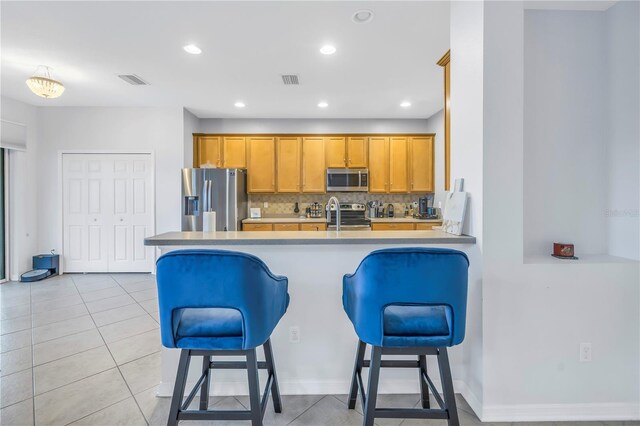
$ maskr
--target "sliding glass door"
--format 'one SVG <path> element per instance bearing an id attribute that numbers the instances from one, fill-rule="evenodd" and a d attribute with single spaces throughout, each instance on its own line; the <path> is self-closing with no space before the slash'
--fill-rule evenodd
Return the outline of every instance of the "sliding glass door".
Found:
<path id="1" fill-rule="evenodd" d="M 6 242 L 6 234 L 5 230 L 7 229 L 6 223 L 7 217 L 5 210 L 6 177 L 5 174 L 5 149 L 0 149 L 0 282 L 6 280 L 6 267 L 7 263 Z"/>

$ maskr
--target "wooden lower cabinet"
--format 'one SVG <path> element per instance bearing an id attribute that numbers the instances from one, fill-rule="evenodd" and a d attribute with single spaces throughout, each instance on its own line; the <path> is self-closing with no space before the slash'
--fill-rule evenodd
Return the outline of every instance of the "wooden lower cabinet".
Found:
<path id="1" fill-rule="evenodd" d="M 441 226 L 441 222 L 428 222 L 422 223 L 404 222 L 394 223 L 385 222 L 381 223 L 372 223 L 372 230 L 377 231 L 396 231 L 419 230 L 432 230 L 434 226 Z"/>
<path id="2" fill-rule="evenodd" d="M 372 223 L 372 230 L 377 231 L 401 230 L 403 231 L 408 230 L 414 230 L 414 223 Z"/>
<path id="3" fill-rule="evenodd" d="M 327 227 L 326 223 L 301 223 L 300 226 L 300 230 L 303 231 L 326 231 Z"/>
<path id="4" fill-rule="evenodd" d="M 244 232 L 245 231 L 272 231 L 273 229 L 273 224 L 269 223 L 244 223 L 242 227 Z"/>
<path id="5" fill-rule="evenodd" d="M 299 229 L 299 224 L 297 223 L 274 223 L 273 226 L 273 230 L 276 231 L 298 231 Z"/>
<path id="6" fill-rule="evenodd" d="M 313 222 L 315 223 L 244 223 L 242 227 L 244 231 L 326 231 L 327 227 L 326 223 L 319 223 Z"/>

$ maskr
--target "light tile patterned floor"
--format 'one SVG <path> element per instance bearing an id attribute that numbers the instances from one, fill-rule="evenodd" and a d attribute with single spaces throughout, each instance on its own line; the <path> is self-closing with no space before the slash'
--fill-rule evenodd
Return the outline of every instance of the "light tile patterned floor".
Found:
<path id="1" fill-rule="evenodd" d="M 4 426 L 25 425 L 165 425 L 170 402 L 169 398 L 157 398 L 156 393 L 160 378 L 160 348 L 157 297 L 154 277 L 146 274 L 69 274 L 32 284 L 11 282 L 0 285 L 0 424 Z M 362 425 L 362 409 L 346 410 L 346 395 L 321 395 L 317 396 L 283 396 L 284 412 L 276 415 L 270 406 L 265 414 L 265 425 Z M 247 409 L 248 397 L 234 397 L 211 397 L 210 406 L 221 409 Z M 418 395 L 380 395 L 379 406 L 417 406 Z M 465 425 L 481 424 L 464 399 L 458 397 L 458 405 L 461 423 Z M 445 421 L 417 421 L 388 419 L 377 421 L 378 425 L 446 425 Z M 208 422 L 182 422 L 187 425 L 200 426 Z M 245 425 L 249 422 L 227 422 L 233 425 Z"/>

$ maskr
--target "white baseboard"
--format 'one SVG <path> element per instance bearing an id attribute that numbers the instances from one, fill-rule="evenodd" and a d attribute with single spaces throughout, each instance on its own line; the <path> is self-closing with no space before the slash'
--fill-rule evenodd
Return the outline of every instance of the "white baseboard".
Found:
<path id="1" fill-rule="evenodd" d="M 562 421 L 587 421 L 640 420 L 640 403 L 604 403 L 582 404 L 535 404 L 483 406 L 480 400 L 463 381 L 455 380 L 454 384 L 455 392 L 461 394 L 478 417 L 484 422 Z M 308 395 L 347 394 L 350 387 L 350 381 L 293 381 L 279 380 L 281 394 L 286 395 Z M 392 381 L 386 380 L 380 382 L 379 394 L 388 394 L 419 393 L 417 381 L 409 380 L 402 380 Z M 230 381 L 226 382 L 214 381 L 212 385 L 212 394 L 220 396 L 247 395 L 249 390 L 245 381 Z M 170 397 L 173 391 L 173 383 L 161 383 L 158 392 L 158 397 Z M 441 389 L 440 382 L 434 379 L 435 388 Z M 187 383 L 187 389 L 191 389 L 195 383 Z"/>
<path id="2" fill-rule="evenodd" d="M 640 419 L 640 403 L 584 403 L 580 404 L 532 404 L 483 406 L 481 421 L 486 422 L 562 421 L 605 421 L 636 420 Z"/>

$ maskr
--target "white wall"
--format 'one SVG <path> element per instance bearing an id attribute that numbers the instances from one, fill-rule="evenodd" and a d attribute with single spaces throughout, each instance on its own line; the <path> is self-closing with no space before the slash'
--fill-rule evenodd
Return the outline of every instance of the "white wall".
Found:
<path id="1" fill-rule="evenodd" d="M 475 248 L 479 253 L 476 259 L 482 259 L 483 235 L 482 227 L 483 207 L 483 79 L 483 2 L 451 2 L 451 91 L 450 95 L 451 109 L 451 179 L 462 177 L 465 181 L 465 189 L 469 194 L 464 232 L 476 237 Z M 467 319 L 467 331 L 464 344 L 464 361 L 466 368 L 466 382 L 470 393 L 464 395 L 478 413 L 483 400 L 482 287 L 482 263 L 478 261 L 472 264 L 470 268 Z"/>
<path id="2" fill-rule="evenodd" d="M 524 157 L 524 80 L 523 76 L 524 14 L 522 2 L 486 2 L 484 8 L 484 130 L 483 330 L 483 421 L 569 420 L 638 418 L 640 340 L 639 284 L 640 274 L 638 262 L 617 263 L 613 262 L 591 263 L 584 261 L 569 264 L 551 259 L 549 263 L 523 264 L 524 207 L 526 195 L 522 165 Z M 593 344 L 593 362 L 579 363 L 579 345 L 582 341 Z"/>
<path id="3" fill-rule="evenodd" d="M 183 108 L 145 108 L 57 107 L 40 109 L 40 148 L 37 161 L 39 208 L 38 207 L 39 250 L 62 249 L 60 224 L 59 152 L 66 150 L 127 152 L 155 152 L 156 233 L 180 230 L 180 170 L 183 165 L 184 147 Z"/>
<path id="4" fill-rule="evenodd" d="M 608 254 L 640 260 L 640 227 L 639 223 L 640 195 L 638 188 L 640 177 L 640 87 L 640 28 L 638 22 L 640 14 L 640 3 L 636 2 L 621 1 L 606 11 L 606 55 L 604 61 L 608 68 L 608 102 L 606 106 L 608 114 L 609 126 L 607 133 L 608 169 L 606 209 L 608 236 Z"/>
<path id="5" fill-rule="evenodd" d="M 183 166 L 187 168 L 193 167 L 193 133 L 199 132 L 200 121 L 198 117 L 197 117 L 185 108 L 183 109 L 183 113 L 184 153 Z"/>
<path id="6" fill-rule="evenodd" d="M 0 114 L 3 119 L 27 125 L 27 151 L 9 151 L 9 206 L 9 261 L 9 279 L 17 280 L 20 274 L 32 268 L 32 256 L 38 254 L 37 247 L 37 210 L 38 212 L 36 172 L 33 166 L 36 162 L 39 142 L 38 121 L 38 108 L 2 96 L 1 101 Z"/>
<path id="7" fill-rule="evenodd" d="M 335 133 L 426 133 L 428 127 L 425 119 L 409 119 L 405 120 L 385 119 L 200 119 L 200 131 L 206 133 Z"/>
<path id="8" fill-rule="evenodd" d="M 607 253 L 607 234 L 605 212 L 607 201 L 607 177 L 606 144 L 610 141 L 607 137 L 608 84 L 605 38 L 605 14 L 601 12 L 582 12 L 538 10 L 527 10 L 524 16 L 524 135 L 524 186 L 526 195 L 524 202 L 525 256 L 549 254 L 553 242 L 566 242 L 575 243 L 577 255 Z"/>

